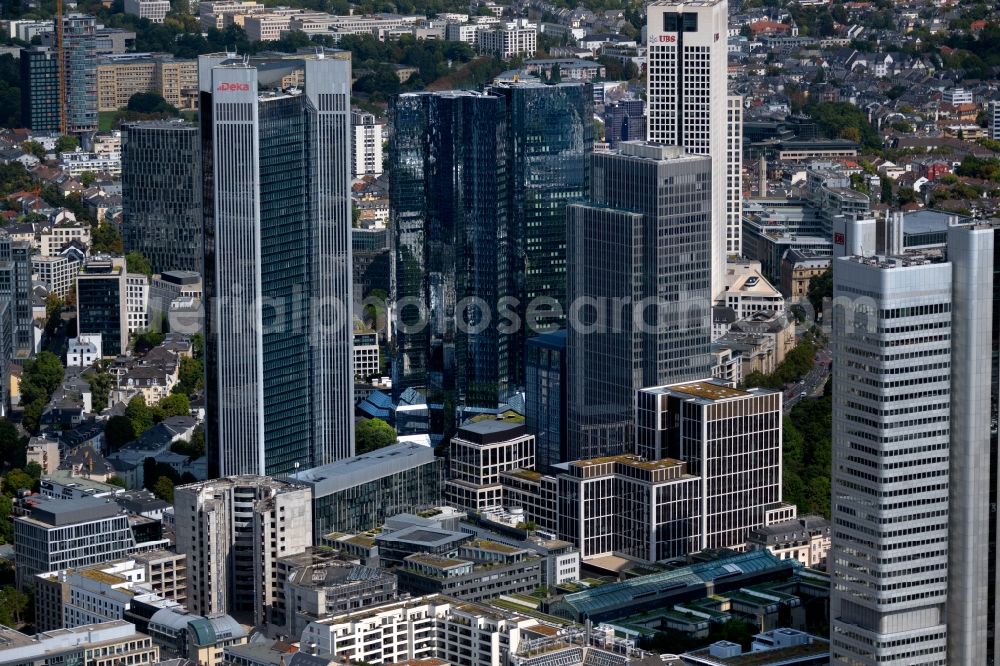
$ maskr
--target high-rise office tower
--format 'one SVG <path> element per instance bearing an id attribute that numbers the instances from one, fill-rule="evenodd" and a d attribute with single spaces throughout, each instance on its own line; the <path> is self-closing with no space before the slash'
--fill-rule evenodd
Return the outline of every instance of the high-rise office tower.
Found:
<path id="1" fill-rule="evenodd" d="M 727 177 L 726 216 L 726 246 L 727 256 L 742 257 L 742 154 L 743 144 L 742 140 L 743 122 L 743 97 L 730 95 L 727 99 L 727 118 L 726 171 Z"/>
<path id="2" fill-rule="evenodd" d="M 396 305 L 397 352 L 393 388 L 397 394 L 410 387 L 429 389 L 435 397 L 451 391 L 459 404 L 494 407 L 514 393 L 523 382 L 524 342 L 528 334 L 525 309 L 535 298 L 565 308 L 565 204 L 584 197 L 588 181 L 587 156 L 593 144 L 592 97 L 589 84 L 540 85 L 527 83 L 489 88 L 485 93 L 456 92 L 404 94 L 392 104 L 394 135 L 390 150 L 394 171 L 391 187 L 393 242 L 393 294 Z M 535 329 L 553 328 L 562 318 L 549 305 L 533 320 Z"/>
<path id="3" fill-rule="evenodd" d="M 125 352 L 129 338 L 129 328 L 125 263 L 123 258 L 104 255 L 98 255 L 87 260 L 76 279 L 76 302 L 78 331 L 83 334 L 101 334 L 102 354 L 108 356 L 114 356 Z"/>
<path id="4" fill-rule="evenodd" d="M 536 451 L 535 470 L 549 473 L 553 465 L 568 460 L 566 449 L 567 433 L 567 356 L 566 352 L 567 334 L 565 329 L 532 337 L 527 340 L 525 370 L 525 423 L 528 431 L 536 436 Z"/>
<path id="5" fill-rule="evenodd" d="M 34 354 L 33 296 L 32 285 L 31 243 L 24 241 L 16 241 L 5 232 L 0 235 L 0 299 L 10 301 L 10 329 L 11 335 L 10 348 L 16 359 L 24 359 Z"/>
<path id="6" fill-rule="evenodd" d="M 63 18 L 64 90 L 64 97 L 67 131 L 76 134 L 95 132 L 98 128 L 97 103 L 96 20 L 93 16 L 79 14 L 69 14 Z"/>
<path id="7" fill-rule="evenodd" d="M 641 99 L 623 99 L 616 102 L 606 103 L 604 112 L 605 132 L 605 141 L 613 149 L 617 149 L 622 141 L 642 140 L 646 138 L 647 131 L 646 127 L 645 102 Z"/>
<path id="8" fill-rule="evenodd" d="M 683 146 L 689 153 L 711 156 L 712 198 L 711 204 L 712 228 L 711 296 L 716 299 L 725 289 L 724 271 L 727 254 L 727 148 L 728 80 L 727 57 L 728 9 L 727 0 L 658 0 L 647 5 L 648 74 L 647 85 L 648 138 L 651 142 Z"/>
<path id="9" fill-rule="evenodd" d="M 742 548 L 751 530 L 765 524 L 766 510 L 782 500 L 782 393 L 764 389 L 737 390 L 719 381 L 707 380 L 643 389 L 638 392 L 636 402 L 637 432 L 636 453 L 648 460 L 674 459 L 684 461 L 689 472 L 698 477 L 698 548 Z"/>
<path id="10" fill-rule="evenodd" d="M 60 128 L 59 69 L 57 53 L 54 48 L 37 46 L 21 49 L 19 61 L 20 65 L 21 99 L 21 121 L 23 126 L 35 132 L 58 132 Z"/>
<path id="11" fill-rule="evenodd" d="M 126 124 L 122 129 L 122 178 L 123 208 L 122 235 L 126 252 L 138 251 L 148 259 L 154 273 L 176 270 L 202 272 L 203 253 L 201 220 L 203 187 L 198 126 L 186 122 L 160 120 Z"/>
<path id="12" fill-rule="evenodd" d="M 276 474 L 325 464 L 353 454 L 353 366 L 351 296 L 352 290 L 350 182 L 350 60 L 322 54 L 245 60 L 221 56 L 202 56 L 199 61 L 200 110 L 204 189 L 205 296 L 211 301 L 206 326 L 209 461 L 213 473 L 224 475 L 239 473 Z"/>
<path id="13" fill-rule="evenodd" d="M 536 83 L 521 83 L 492 87 L 489 92 L 506 98 L 509 128 L 508 147 L 510 185 L 508 190 L 514 257 L 515 296 L 522 302 L 517 313 L 525 320 L 529 303 L 544 301 L 557 304 L 566 311 L 566 229 L 565 206 L 569 203 L 585 200 L 589 190 L 589 157 L 594 144 L 593 93 L 590 84 L 570 83 L 547 85 Z M 552 314 L 535 318 L 527 334 L 554 329 L 565 317 Z M 516 359 L 523 359 L 523 346 L 518 346 Z"/>
<path id="14" fill-rule="evenodd" d="M 641 388 L 710 377 L 710 272 L 712 232 L 711 158 L 687 154 L 681 147 L 626 141 L 618 153 L 593 154 L 590 203 L 569 205 L 567 246 L 569 319 L 568 332 L 568 454 L 571 460 L 621 453 L 631 449 L 635 394 Z"/>
<path id="15" fill-rule="evenodd" d="M 834 263 L 833 370 L 833 411 L 831 656 L 833 664 L 983 663 L 949 660 L 946 649 L 949 594 L 949 506 L 949 462 L 952 428 L 953 264 L 919 257 L 866 257 L 837 258 Z"/>
<path id="16" fill-rule="evenodd" d="M 205 615 L 229 613 L 250 619 L 255 626 L 267 622 L 282 591 L 276 583 L 276 568 L 278 558 L 302 552 L 313 544 L 312 493 L 304 484 L 249 475 L 223 478 L 178 487 L 175 492 L 175 518 L 177 551 L 186 555 L 188 564 L 188 610 Z"/>

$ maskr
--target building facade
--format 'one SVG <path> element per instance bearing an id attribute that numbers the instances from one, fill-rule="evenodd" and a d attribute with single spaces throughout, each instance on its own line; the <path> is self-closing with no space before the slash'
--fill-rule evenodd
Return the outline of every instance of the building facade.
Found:
<path id="1" fill-rule="evenodd" d="M 121 226 L 125 252 L 139 252 L 148 259 L 153 273 L 176 270 L 201 273 L 203 269 L 203 232 L 201 224 L 202 194 L 201 160 L 198 127 L 192 124 L 176 121 L 150 121 L 124 125 L 122 133 L 122 191 L 123 217 Z"/>
<path id="2" fill-rule="evenodd" d="M 15 358 L 22 359 L 27 358 L 35 352 L 33 313 L 32 269 L 31 261 L 32 251 L 30 242 L 14 240 L 7 232 L 0 235 L 0 298 L 6 299 L 10 304 L 10 340 L 9 347 Z M 8 346 L 5 342 L 4 349 Z"/>
<path id="3" fill-rule="evenodd" d="M 127 517 L 116 503 L 97 498 L 88 497 L 71 500 L 57 499 L 36 496 L 31 499 L 29 515 L 15 517 L 14 527 L 17 582 L 20 589 L 28 589 L 37 574 L 102 563 L 126 557 L 136 544 Z M 102 535 L 99 540 L 94 539 L 94 535 Z"/>
<path id="4" fill-rule="evenodd" d="M 476 513 L 502 505 L 502 488 L 500 482 L 500 473 L 516 469 L 531 469 L 535 463 L 535 437 L 527 432 L 524 424 L 507 423 L 500 421 L 485 420 L 461 426 L 450 441 L 449 448 L 449 480 L 446 485 L 446 496 L 450 504 Z"/>
<path id="5" fill-rule="evenodd" d="M 97 69 L 97 89 L 98 111 L 115 111 L 126 107 L 131 96 L 137 93 L 153 93 L 161 95 L 168 103 L 181 110 L 197 110 L 198 60 L 191 59 L 185 60 L 175 59 L 168 56 L 156 56 L 147 58 L 105 58 L 98 62 Z"/>
<path id="6" fill-rule="evenodd" d="M 459 92 L 401 95 L 392 106 L 394 133 L 390 157 L 397 168 L 391 184 L 391 225 L 395 235 L 392 290 L 397 306 L 395 321 L 398 350 L 394 366 L 393 390 L 397 395 L 408 388 L 427 388 L 433 397 L 452 392 L 459 404 L 492 407 L 509 398 L 521 384 L 525 338 L 531 330 L 549 330 L 562 319 L 565 305 L 565 205 L 581 197 L 588 183 L 588 166 L 584 159 L 593 147 L 592 99 L 587 84 L 542 85 L 513 84 L 491 88 L 482 94 Z M 537 303 L 536 311 L 528 312 L 530 302 Z M 515 326 L 501 325 L 509 317 Z M 416 326 L 423 318 L 429 325 Z"/>
<path id="7" fill-rule="evenodd" d="M 698 381 L 670 386 L 642 389 L 637 396 L 637 453 L 647 459 L 675 458 L 686 462 L 690 473 L 699 477 L 699 548 L 744 548 L 750 530 L 765 524 L 767 508 L 781 501 L 782 392 L 758 389 L 739 390 L 717 381 Z"/>
<path id="8" fill-rule="evenodd" d="M 98 255 L 87 260 L 76 278 L 76 300 L 78 331 L 83 334 L 101 334 L 102 352 L 107 356 L 116 356 L 125 352 L 129 339 L 129 307 L 127 303 L 126 269 L 123 258 Z"/>
<path id="9" fill-rule="evenodd" d="M 167 14 L 170 10 L 170 4 L 169 0 L 125 0 L 124 5 L 124 13 L 136 16 L 141 19 L 147 19 L 153 23 L 163 23 Z"/>
<path id="10" fill-rule="evenodd" d="M 557 331 L 528 338 L 526 345 L 525 378 L 525 426 L 528 432 L 536 436 L 535 469 L 541 472 L 550 472 L 553 464 L 569 461 L 566 444 L 567 436 L 567 374 L 566 331 Z"/>
<path id="11" fill-rule="evenodd" d="M 89 134 L 98 130 L 96 60 L 97 50 L 95 17 L 79 14 L 69 14 L 63 18 L 64 90 L 63 101 L 65 105 L 66 127 L 68 132 L 76 134 Z"/>
<path id="12" fill-rule="evenodd" d="M 383 124 L 377 121 L 374 114 L 357 110 L 352 110 L 352 169 L 354 178 L 360 178 L 366 175 L 380 176 L 383 170 Z"/>
<path id="13" fill-rule="evenodd" d="M 175 491 L 175 527 L 177 551 L 186 555 L 188 564 L 188 609 L 203 615 L 227 613 L 250 619 L 255 626 L 270 621 L 282 590 L 277 588 L 277 558 L 302 552 L 312 544 L 312 506 L 310 489 L 298 484 L 269 477 L 235 476 L 177 487 Z"/>
<path id="14" fill-rule="evenodd" d="M 648 138 L 652 142 L 681 146 L 689 153 L 710 156 L 711 191 L 710 210 L 712 218 L 711 295 L 714 299 L 722 292 L 727 249 L 727 171 L 728 74 L 727 63 L 728 5 L 726 0 L 661 0 L 647 5 L 648 74 L 647 79 L 647 96 Z"/>
<path id="15" fill-rule="evenodd" d="M 743 96 L 728 95 L 727 100 L 726 180 L 726 257 L 742 257 L 742 174 L 743 152 Z"/>
<path id="16" fill-rule="evenodd" d="M 50 291 L 64 299 L 71 289 L 75 289 L 75 282 L 76 276 L 79 271 L 79 263 L 73 258 L 66 256 L 49 256 L 31 256 L 32 272 L 38 279 L 46 284 Z"/>
<path id="17" fill-rule="evenodd" d="M 295 479 L 311 488 L 313 500 L 314 540 L 318 545 L 330 532 L 357 533 L 373 529 L 383 524 L 387 517 L 401 513 L 432 508 L 441 504 L 444 484 L 444 460 L 435 456 L 432 448 L 411 443 L 400 443 L 295 474 Z"/>
<path id="18" fill-rule="evenodd" d="M 244 61 L 219 55 L 201 57 L 199 74 L 204 193 L 205 294 L 211 309 L 206 322 L 208 424 L 206 431 L 211 471 L 223 475 L 238 473 L 274 474 L 325 464 L 354 454 L 350 168 L 350 61 L 324 52 L 316 55 Z M 302 87 L 290 87 L 301 76 Z"/>
<path id="19" fill-rule="evenodd" d="M 605 141 L 613 151 L 617 149 L 622 141 L 638 141 L 645 140 L 647 135 L 645 108 L 645 102 L 641 99 L 623 99 L 616 102 L 605 104 L 604 118 L 605 126 Z"/>
<path id="20" fill-rule="evenodd" d="M 680 147 L 623 141 L 620 153 L 594 153 L 590 203 L 568 206 L 567 263 L 569 267 L 568 302 L 586 305 L 571 313 L 567 347 L 570 378 L 568 390 L 568 455 L 571 460 L 623 453 L 631 449 L 635 391 L 642 388 L 710 376 L 710 275 L 712 231 L 711 162 L 707 157 L 686 154 Z"/>
<path id="21" fill-rule="evenodd" d="M 0 661 L 13 664 L 32 664 L 36 666 L 57 666 L 61 664 L 72 663 L 82 666 L 114 666 L 118 664 L 139 664 L 156 663 L 160 660 L 159 648 L 152 643 L 151 637 L 137 631 L 134 624 L 121 620 L 116 620 L 92 625 L 29 636 L 5 627 L 0 628 Z"/>
<path id="22" fill-rule="evenodd" d="M 833 261 L 834 301 L 832 343 L 833 355 L 833 460 L 831 650 L 833 664 L 955 663 L 948 653 L 949 543 L 961 535 L 949 534 L 949 467 L 951 420 L 953 351 L 952 264 L 919 257 L 845 257 Z"/>
<path id="23" fill-rule="evenodd" d="M 59 62 L 56 49 L 48 47 L 37 46 L 21 49 L 19 61 L 21 73 L 21 124 L 35 132 L 60 132 L 60 117 L 61 113 L 59 87 Z"/>

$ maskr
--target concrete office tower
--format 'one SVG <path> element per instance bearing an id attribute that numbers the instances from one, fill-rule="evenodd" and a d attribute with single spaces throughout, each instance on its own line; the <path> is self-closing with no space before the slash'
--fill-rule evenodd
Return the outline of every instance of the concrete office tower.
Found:
<path id="1" fill-rule="evenodd" d="M 35 132 L 60 132 L 59 66 L 55 48 L 36 46 L 22 49 L 19 57 L 21 90 L 21 125 Z"/>
<path id="2" fill-rule="evenodd" d="M 724 288 L 724 274 L 727 251 L 727 173 L 727 128 L 729 109 L 727 86 L 728 80 L 727 56 L 728 8 L 726 0 L 658 0 L 647 5 L 648 74 L 647 79 L 648 138 L 651 142 L 682 146 L 690 153 L 711 156 L 712 197 L 711 201 L 712 225 L 711 297 L 718 298 Z"/>
<path id="3" fill-rule="evenodd" d="M 989 138 L 996 140 L 1000 140 L 1000 101 L 990 101 L 988 104 L 988 127 L 987 127 Z"/>
<path id="4" fill-rule="evenodd" d="M 353 397 L 351 216 L 350 199 L 350 61 L 321 52 L 314 55 L 251 59 L 205 56 L 199 58 L 200 115 L 204 181 L 205 296 L 211 304 L 206 326 L 209 463 L 213 474 L 255 473 L 275 474 L 324 464 L 353 455 Z"/>
<path id="5" fill-rule="evenodd" d="M 995 611 L 996 579 L 995 540 L 997 515 L 991 512 L 991 502 L 996 502 L 995 451 L 995 433 L 991 416 L 996 414 L 997 313 L 995 309 L 997 257 L 996 226 L 983 224 L 948 228 L 947 253 L 952 266 L 953 301 L 951 367 L 952 371 L 951 417 L 948 586 L 947 605 L 949 663 L 972 664 L 993 663 L 995 652 Z M 984 535 L 992 535 L 984 547 Z"/>
<path id="6" fill-rule="evenodd" d="M 181 121 L 158 120 L 125 124 L 122 129 L 122 178 L 123 210 L 122 233 L 125 252 L 138 251 L 148 259 L 154 273 L 177 270 L 192 271 L 200 274 L 203 270 L 202 191 L 203 185 L 198 126 Z"/>
<path id="7" fill-rule="evenodd" d="M 593 154 L 590 204 L 569 205 L 567 247 L 569 319 L 568 332 L 568 455 L 570 460 L 628 452 L 632 448 L 635 392 L 646 387 L 710 377 L 710 274 L 712 231 L 711 202 L 711 160 L 706 156 L 688 155 L 679 147 L 624 141 L 620 152 Z"/>
<path id="8" fill-rule="evenodd" d="M 565 205 L 585 197 L 589 176 L 587 157 L 593 146 L 592 94 L 589 84 L 571 83 L 550 86 L 522 83 L 491 87 L 485 93 L 455 92 L 406 94 L 394 99 L 391 111 L 394 134 L 389 154 L 395 169 L 391 183 L 391 225 L 394 234 L 392 290 L 397 309 L 395 322 L 398 353 L 394 367 L 393 390 L 397 395 L 407 388 L 427 388 L 433 396 L 456 393 L 456 404 L 492 407 L 511 396 L 523 383 L 525 339 L 531 332 L 525 318 L 528 303 L 543 298 L 534 330 L 554 329 L 566 302 Z M 482 304 L 486 312 L 469 307 L 464 318 L 471 326 L 456 326 L 456 320 L 464 317 L 455 309 L 469 302 Z M 430 325 L 418 327 L 421 308 Z M 503 326 L 509 320 L 519 319 L 514 326 Z"/>
<path id="9" fill-rule="evenodd" d="M 727 130 L 726 159 L 727 188 L 726 193 L 726 247 L 727 257 L 742 257 L 742 201 L 743 97 L 730 95 L 727 99 Z"/>
<path id="10" fill-rule="evenodd" d="M 188 610 L 203 615 L 228 613 L 250 621 L 255 627 L 271 620 L 272 612 L 284 590 L 277 589 L 277 559 L 302 552 L 312 544 L 312 510 L 310 489 L 301 484 L 260 476 L 236 476 L 176 487 L 174 502 L 177 551 L 186 555 L 188 562 Z"/>
<path id="11" fill-rule="evenodd" d="M 698 381 L 640 390 L 637 396 L 637 454 L 648 460 L 671 458 L 687 462 L 688 472 L 698 477 L 699 548 L 742 548 L 752 530 L 765 524 L 766 509 L 781 501 L 782 392 L 759 389 L 742 390 L 733 388 L 720 381 Z"/>
<path id="12" fill-rule="evenodd" d="M 952 661 L 946 651 L 948 589 L 949 523 L 949 473 L 952 389 L 952 264 L 918 257 L 845 257 L 834 260 L 833 373 L 832 573 L 831 616 L 832 664 L 856 665 L 932 663 L 977 663 Z"/>
<path id="13" fill-rule="evenodd" d="M 96 21 L 95 17 L 81 14 L 69 14 L 63 18 L 64 93 L 65 114 L 67 131 L 74 134 L 89 134 L 97 131 L 98 127 L 97 102 Z"/>

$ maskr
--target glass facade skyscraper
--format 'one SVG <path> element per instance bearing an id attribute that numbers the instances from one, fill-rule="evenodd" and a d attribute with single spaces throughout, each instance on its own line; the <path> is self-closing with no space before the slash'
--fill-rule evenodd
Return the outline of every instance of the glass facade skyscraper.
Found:
<path id="1" fill-rule="evenodd" d="M 394 391 L 398 394 L 407 388 L 427 388 L 434 400 L 453 396 L 458 404 L 492 407 L 511 396 L 523 383 L 524 341 L 529 333 L 524 325 L 525 306 L 534 298 L 545 297 L 558 306 L 565 307 L 565 204 L 583 198 L 589 181 L 587 159 L 593 145 L 592 94 L 588 84 L 515 84 L 490 88 L 484 93 L 459 92 L 403 94 L 392 103 L 394 138 L 390 150 L 394 171 L 391 187 L 394 262 L 392 283 L 396 306 L 397 357 L 394 366 Z M 541 331 L 556 326 L 561 318 L 557 307 L 538 318 Z M 416 326 L 422 317 L 429 325 Z"/>
<path id="2" fill-rule="evenodd" d="M 569 318 L 568 325 L 568 457 L 578 459 L 623 453 L 631 449 L 635 393 L 642 388 L 710 377 L 710 362 L 711 158 L 687 154 L 679 147 L 639 142 L 623 142 L 619 153 L 595 153 L 592 158 L 593 179 L 589 204 L 572 204 L 567 210 L 569 228 L 567 246 Z"/>
<path id="3" fill-rule="evenodd" d="M 536 436 L 536 470 L 550 474 L 552 465 L 566 460 L 567 374 L 566 331 L 562 330 L 532 337 L 527 340 L 526 347 L 525 382 L 525 423 L 528 431 Z"/>
<path id="4" fill-rule="evenodd" d="M 202 272 L 203 253 L 201 220 L 202 182 L 198 126 L 180 121 L 152 121 L 127 124 L 122 129 L 122 168 L 123 214 L 122 230 L 125 252 L 138 251 L 148 259 L 154 273 L 175 270 Z"/>
<path id="5" fill-rule="evenodd" d="M 220 56 L 201 56 L 199 71 L 205 219 L 205 290 L 211 306 L 206 325 L 210 465 L 217 474 L 276 474 L 332 462 L 353 454 L 353 385 L 350 178 L 350 61 L 325 54 L 244 61 Z"/>
<path id="6" fill-rule="evenodd" d="M 60 128 L 59 73 L 58 59 L 54 48 L 37 46 L 20 50 L 21 107 L 22 125 L 36 132 L 58 132 Z"/>

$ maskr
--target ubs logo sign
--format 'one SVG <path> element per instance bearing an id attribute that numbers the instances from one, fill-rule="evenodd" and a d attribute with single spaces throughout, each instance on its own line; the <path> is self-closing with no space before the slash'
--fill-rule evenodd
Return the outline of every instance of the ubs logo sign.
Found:
<path id="1" fill-rule="evenodd" d="M 649 40 L 651 44 L 672 44 L 677 42 L 677 38 L 676 35 L 668 34 L 662 34 L 660 35 L 651 35 Z"/>
<path id="2" fill-rule="evenodd" d="M 224 82 L 219 84 L 217 88 L 217 92 L 246 92 L 250 90 L 250 87 L 248 83 L 228 83 Z"/>

